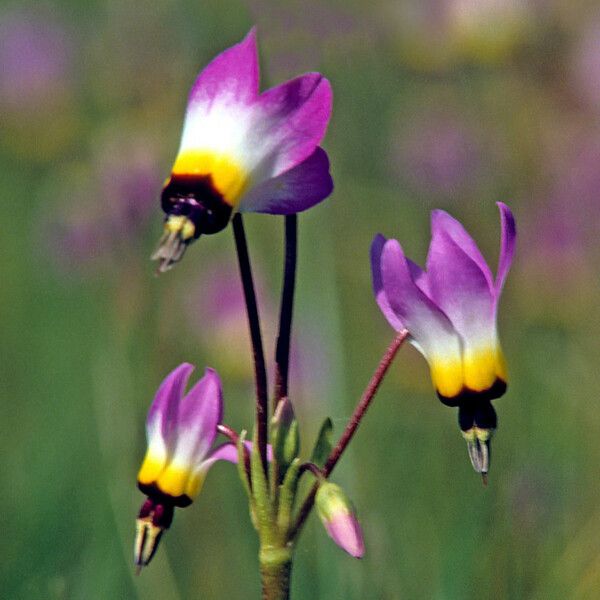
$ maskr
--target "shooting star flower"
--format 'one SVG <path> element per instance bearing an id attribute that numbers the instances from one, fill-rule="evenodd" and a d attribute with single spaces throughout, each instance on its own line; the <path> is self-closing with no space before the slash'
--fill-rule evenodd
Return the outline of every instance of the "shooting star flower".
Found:
<path id="1" fill-rule="evenodd" d="M 498 271 L 495 278 L 474 241 L 459 222 L 442 210 L 432 212 L 432 235 L 425 271 L 406 257 L 398 241 L 377 235 L 372 243 L 371 254 L 374 293 L 381 310 L 392 327 L 399 331 L 408 330 L 411 342 L 428 361 L 434 386 L 441 401 L 447 406 L 459 406 L 459 425 L 468 444 L 469 454 L 474 468 L 485 476 L 489 467 L 489 450 L 490 438 L 497 425 L 496 414 L 490 402 L 506 392 L 507 378 L 504 358 L 498 339 L 496 319 L 500 295 L 513 258 L 516 238 L 515 222 L 510 210 L 504 203 L 498 203 L 501 219 L 501 245 Z"/>
<path id="2" fill-rule="evenodd" d="M 164 233 L 159 246 L 152 258 L 159 261 L 159 271 L 166 271 L 181 259 L 188 245 L 202 234 L 213 234 L 225 228 L 234 212 L 257 212 L 285 215 L 306 210 L 326 198 L 333 189 L 327 154 L 319 146 L 327 127 L 332 107 L 332 94 L 329 82 L 320 73 L 308 73 L 259 94 L 259 72 L 255 28 L 242 41 L 218 55 L 199 75 L 190 93 L 180 147 L 170 176 L 165 183 L 161 198 L 162 208 L 166 215 Z"/>
<path id="3" fill-rule="evenodd" d="M 139 513 L 136 525 L 136 537 L 134 551 L 135 564 L 140 568 L 147 565 L 153 556 L 163 533 L 171 524 L 175 508 L 188 506 L 199 493 L 211 466 L 218 460 L 237 462 L 237 448 L 230 442 L 212 449 L 222 417 L 223 407 L 220 378 L 214 370 L 207 368 L 203 376 L 184 397 L 185 388 L 194 366 L 183 363 L 168 375 L 160 386 L 148 413 L 147 422 L 148 448 L 138 476 L 138 488 L 148 496 Z"/>

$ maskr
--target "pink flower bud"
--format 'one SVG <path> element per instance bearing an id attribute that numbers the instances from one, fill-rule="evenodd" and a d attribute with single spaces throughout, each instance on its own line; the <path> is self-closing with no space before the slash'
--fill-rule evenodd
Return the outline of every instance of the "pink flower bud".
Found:
<path id="1" fill-rule="evenodd" d="M 325 527 L 328 534 L 338 546 L 355 558 L 361 558 L 364 554 L 364 543 L 362 531 L 353 506 L 351 502 L 339 485 L 324 481 L 320 486 L 316 496 L 316 506 L 318 514 Z"/>

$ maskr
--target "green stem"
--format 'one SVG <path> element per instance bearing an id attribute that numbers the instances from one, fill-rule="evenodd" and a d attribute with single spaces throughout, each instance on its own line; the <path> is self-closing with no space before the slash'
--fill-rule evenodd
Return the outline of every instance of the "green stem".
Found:
<path id="1" fill-rule="evenodd" d="M 292 553 L 293 549 L 290 544 L 284 547 L 262 546 L 259 555 L 262 590 L 262 600 L 289 600 L 290 596 L 290 585 L 292 562 Z"/>

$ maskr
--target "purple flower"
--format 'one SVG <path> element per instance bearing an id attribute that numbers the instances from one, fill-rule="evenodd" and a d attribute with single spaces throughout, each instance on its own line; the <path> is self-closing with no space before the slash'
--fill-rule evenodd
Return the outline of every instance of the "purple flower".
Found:
<path id="1" fill-rule="evenodd" d="M 5 12 L 0 16 L 0 93 L 0 105 L 20 113 L 27 110 L 46 111 L 49 105 L 53 105 L 69 83 L 71 67 L 70 61 L 71 45 L 64 29 L 52 16 L 44 11 L 19 9 Z"/>
<path id="2" fill-rule="evenodd" d="M 584 101 L 589 105 L 596 108 L 600 107 L 600 19 L 597 14 L 586 26 L 583 32 L 580 40 L 576 47 L 572 62 L 572 80 L 576 90 Z"/>
<path id="3" fill-rule="evenodd" d="M 597 239 L 597 206 L 591 206 L 592 194 L 578 189 L 571 191 L 568 185 L 546 193 L 539 205 L 531 207 L 525 219 L 526 227 L 522 234 L 528 241 L 528 252 L 522 258 L 517 276 L 519 280 L 521 307 L 525 312 L 528 321 L 540 320 L 562 326 L 584 322 L 597 303 L 595 284 L 597 277 L 593 256 L 597 248 L 594 243 Z M 565 290 L 577 290 L 577 294 L 565 294 Z"/>
<path id="4" fill-rule="evenodd" d="M 477 471 L 487 473 L 489 437 L 496 426 L 496 416 L 490 401 L 505 393 L 507 377 L 503 354 L 498 341 L 496 318 L 499 298 L 513 258 L 516 236 L 513 214 L 505 204 L 499 203 L 502 233 L 498 271 L 495 278 L 474 241 L 459 222 L 442 210 L 432 212 L 432 235 L 425 271 L 407 258 L 397 240 L 386 240 L 381 234 L 375 237 L 371 250 L 374 293 L 384 316 L 396 331 L 408 330 L 412 344 L 420 351 L 429 363 L 433 383 L 442 402 L 450 406 L 459 406 L 459 424 L 469 444 L 469 452 Z"/>
<path id="5" fill-rule="evenodd" d="M 137 246 L 142 238 L 154 205 L 156 190 L 160 188 L 161 181 L 156 176 L 157 159 L 155 150 L 151 143 L 137 132 L 128 131 L 122 136 L 111 136 L 89 163 L 86 171 L 73 170 L 72 177 L 63 177 L 67 182 L 61 195 L 66 201 L 58 207 L 49 204 L 41 211 L 38 225 L 46 254 L 60 270 L 66 273 L 78 272 L 87 276 L 108 267 L 112 270 L 117 263 L 127 268 L 132 262 L 110 260 L 117 255 L 120 260 L 124 253 Z M 136 142 L 129 142 L 130 137 L 135 138 Z"/>
<path id="6" fill-rule="evenodd" d="M 147 565 L 154 553 L 163 531 L 170 526 L 175 507 L 187 507 L 200 492 L 208 471 L 218 459 L 237 463 L 237 449 L 231 442 L 212 448 L 217 435 L 217 427 L 221 421 L 223 409 L 221 382 L 215 370 L 207 368 L 204 375 L 184 397 L 184 391 L 194 366 L 184 363 L 168 375 L 160 386 L 148 413 L 147 422 L 148 448 L 138 476 L 138 488 L 148 496 L 138 515 L 135 549 L 135 560 L 138 567 Z"/>
<path id="7" fill-rule="evenodd" d="M 364 555 L 365 549 L 362 531 L 352 504 L 341 487 L 326 481 L 320 484 L 315 501 L 318 514 L 328 534 L 338 546 L 355 558 L 360 558 Z"/>
<path id="8" fill-rule="evenodd" d="M 188 244 L 202 234 L 216 233 L 227 225 L 234 210 L 277 214 L 291 214 L 308 209 L 328 196 L 333 188 L 327 155 L 319 146 L 327 127 L 331 112 L 332 94 L 329 82 L 320 73 L 309 73 L 259 94 L 259 73 L 255 32 L 253 28 L 243 41 L 220 54 L 200 74 L 193 86 L 189 98 L 180 147 L 171 174 L 162 192 L 162 208 L 166 214 L 165 233 L 153 258 L 160 261 L 160 270 L 165 271 L 181 258 Z"/>
<path id="9" fill-rule="evenodd" d="M 101 162 L 98 174 L 99 182 L 98 194 L 102 196 L 108 206 L 106 212 L 114 231 L 115 242 L 131 236 L 144 227 L 153 212 L 156 191 L 160 189 L 161 181 L 157 176 L 156 157 L 150 145 L 144 139 L 135 144 L 123 144 L 122 148 L 113 148 L 109 145 Z"/>
<path id="10" fill-rule="evenodd" d="M 183 314 L 190 332 L 196 334 L 199 342 L 205 350 L 220 357 L 220 374 L 230 380 L 247 383 L 251 381 L 253 376 L 252 361 L 240 360 L 239 344 L 250 344 L 244 298 L 238 271 L 230 262 L 218 261 L 208 268 L 201 271 L 195 279 L 184 281 L 185 289 L 180 295 L 183 306 Z M 260 305 L 264 324 L 263 333 L 265 340 L 271 339 L 276 335 L 276 331 L 272 331 L 272 324 L 276 322 L 277 314 L 270 289 L 258 264 L 253 271 L 256 292 Z M 180 313 L 176 311 L 170 316 L 175 319 L 179 318 Z M 272 354 L 270 346 L 266 346 L 267 356 Z"/>
<path id="11" fill-rule="evenodd" d="M 420 125 L 403 137 L 401 142 L 393 148 L 392 167 L 398 172 L 402 179 L 408 180 L 416 189 L 420 189 L 429 194 L 433 193 L 445 196 L 453 196 L 470 182 L 477 179 L 480 163 L 481 148 L 473 133 L 457 118 L 451 116 L 426 114 Z"/>

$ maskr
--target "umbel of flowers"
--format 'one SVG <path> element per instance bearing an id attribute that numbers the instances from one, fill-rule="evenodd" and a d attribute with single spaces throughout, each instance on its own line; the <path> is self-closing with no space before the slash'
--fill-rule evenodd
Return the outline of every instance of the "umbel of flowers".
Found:
<path id="1" fill-rule="evenodd" d="M 489 464 L 489 441 L 497 420 L 491 401 L 505 392 L 507 377 L 496 329 L 497 304 L 514 253 L 515 223 L 508 206 L 499 203 L 502 226 L 501 256 L 495 279 L 476 245 L 457 220 L 440 210 L 432 214 L 432 238 L 425 271 L 405 257 L 399 242 L 376 236 L 370 252 L 376 300 L 396 334 L 380 360 L 340 438 L 332 444 L 332 422 L 325 418 L 309 458 L 301 459 L 299 428 L 288 384 L 288 375 L 297 249 L 297 214 L 325 199 L 333 189 L 327 154 L 319 147 L 330 119 L 332 96 L 329 82 L 318 73 L 308 73 L 260 94 L 255 30 L 251 30 L 244 40 L 216 57 L 198 76 L 190 95 L 179 152 L 162 192 L 161 203 L 165 215 L 164 234 L 153 258 L 159 261 L 159 271 L 169 270 L 183 255 L 189 244 L 203 234 L 218 233 L 232 222 L 253 350 L 256 414 L 251 443 L 223 421 L 223 396 L 221 378 L 211 368 L 185 393 L 193 367 L 186 362 L 173 370 L 161 383 L 147 417 L 148 448 L 138 475 L 138 487 L 147 497 L 138 513 L 134 554 L 138 570 L 149 564 L 177 509 L 189 506 L 201 491 L 210 466 L 221 459 L 235 464 L 249 501 L 249 512 L 260 541 L 259 559 L 263 599 L 282 600 L 289 598 L 293 553 L 301 530 L 314 505 L 327 533 L 338 546 L 357 559 L 365 554 L 365 543 L 355 508 L 343 488 L 328 480 L 355 433 L 403 342 L 408 339 L 429 361 L 433 383 L 442 402 L 459 408 L 459 421 L 475 469 L 486 476 Z M 272 396 L 267 376 L 258 310 L 242 212 L 261 212 L 285 216 L 285 250 L 282 291 Z M 306 475 L 314 479 L 310 492 L 300 499 L 299 481 Z M 215 446 L 219 434 L 228 440 Z"/>

